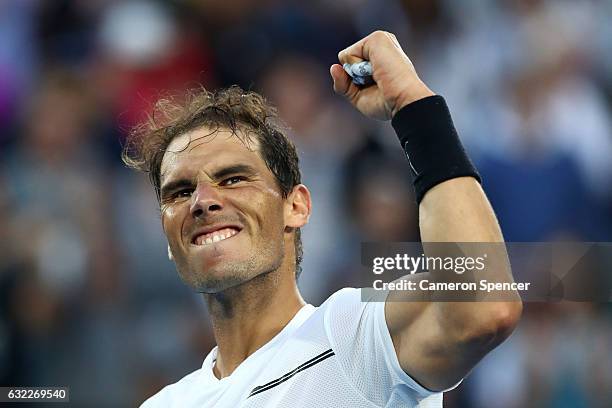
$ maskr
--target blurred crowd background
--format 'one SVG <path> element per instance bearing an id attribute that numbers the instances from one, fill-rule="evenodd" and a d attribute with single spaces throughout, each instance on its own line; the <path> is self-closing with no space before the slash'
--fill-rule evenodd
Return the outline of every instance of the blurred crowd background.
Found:
<path id="1" fill-rule="evenodd" d="M 214 88 L 234 84 L 264 93 L 279 109 L 299 150 L 304 178 L 314 197 L 314 215 L 304 231 L 305 258 L 300 285 L 306 300 L 316 305 L 346 284 L 359 262 L 360 241 L 418 241 L 417 216 L 405 159 L 389 124 L 364 119 L 333 92 L 328 70 L 340 50 L 377 28 L 394 32 L 425 82 L 447 99 L 463 141 L 479 169 L 508 241 L 545 241 L 551 239 L 612 242 L 612 0 L 461 0 L 315 0 L 311 1 L 251 0 L 114 1 L 110 0 L 4 0 L 0 2 L 0 385 L 70 385 L 72 406 L 133 407 L 169 383 L 198 368 L 214 344 L 202 299 L 182 284 L 167 258 L 156 199 L 146 177 L 126 170 L 120 160 L 121 143 L 130 127 L 142 119 L 154 100 L 165 93 L 178 94 L 199 84 Z M 612 309 L 609 303 L 527 304 L 522 322 L 510 340 L 485 359 L 458 388 L 445 396 L 446 407 L 612 407 Z"/>

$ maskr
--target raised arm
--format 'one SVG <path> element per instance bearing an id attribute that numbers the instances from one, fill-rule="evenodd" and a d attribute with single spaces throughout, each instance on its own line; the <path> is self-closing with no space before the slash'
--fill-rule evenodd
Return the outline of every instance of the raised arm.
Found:
<path id="1" fill-rule="evenodd" d="M 412 64 L 401 48 L 393 34 L 377 31 L 339 53 L 340 64 L 369 60 L 372 66 L 374 84 L 366 87 L 355 86 L 339 64 L 334 64 L 330 70 L 334 83 L 334 90 L 345 97 L 366 116 L 381 120 L 393 119 L 392 123 L 410 160 L 419 208 L 420 233 L 423 242 L 472 242 L 503 243 L 503 238 L 494 213 L 480 185 L 477 174 L 459 142 L 443 99 L 437 96 L 420 80 Z M 483 356 L 503 341 L 512 331 L 519 319 L 522 308 L 519 296 L 513 292 L 502 301 L 491 302 L 395 301 L 402 297 L 402 293 L 390 293 L 385 306 L 385 317 L 401 367 L 418 382 L 432 390 L 442 390 L 455 384 L 464 377 Z M 479 277 L 498 282 L 512 282 L 512 277 L 503 245 L 497 245 L 498 249 Z M 436 298 L 436 293 L 426 293 L 425 298 Z M 412 279 L 419 280 L 424 276 L 414 275 Z"/>

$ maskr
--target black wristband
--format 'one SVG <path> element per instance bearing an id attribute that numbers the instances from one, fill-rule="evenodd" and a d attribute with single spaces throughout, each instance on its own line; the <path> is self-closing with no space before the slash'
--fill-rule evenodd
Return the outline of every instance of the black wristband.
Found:
<path id="1" fill-rule="evenodd" d="M 417 203 L 420 203 L 427 191 L 439 183 L 456 177 L 470 176 L 481 182 L 480 176 L 465 151 L 456 131 L 447 105 L 443 97 L 435 95 L 410 103 L 397 112 L 392 120 L 392 125 L 409 160 L 412 178 L 415 190 Z"/>

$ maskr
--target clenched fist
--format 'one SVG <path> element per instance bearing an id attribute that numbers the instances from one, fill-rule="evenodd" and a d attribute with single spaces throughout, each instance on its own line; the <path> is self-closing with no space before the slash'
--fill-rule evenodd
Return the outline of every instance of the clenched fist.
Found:
<path id="1" fill-rule="evenodd" d="M 344 96 L 361 112 L 368 117 L 380 120 L 389 120 L 403 107 L 412 102 L 434 94 L 419 78 L 410 59 L 406 56 L 394 35 L 383 31 L 376 31 L 340 52 L 338 56 L 340 64 L 333 64 L 330 69 L 335 92 Z M 354 84 L 348 74 L 344 71 L 342 64 L 347 63 L 353 64 L 364 60 L 369 60 L 371 64 L 375 83 L 371 86 L 363 87 Z"/>

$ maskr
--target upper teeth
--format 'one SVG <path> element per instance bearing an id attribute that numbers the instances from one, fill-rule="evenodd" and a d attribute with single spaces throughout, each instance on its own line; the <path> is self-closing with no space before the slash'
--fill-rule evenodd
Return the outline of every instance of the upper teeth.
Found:
<path id="1" fill-rule="evenodd" d="M 194 242 L 198 245 L 209 244 L 218 242 L 236 235 L 239 231 L 233 228 L 226 228 L 214 231 L 210 233 L 199 235 Z"/>

